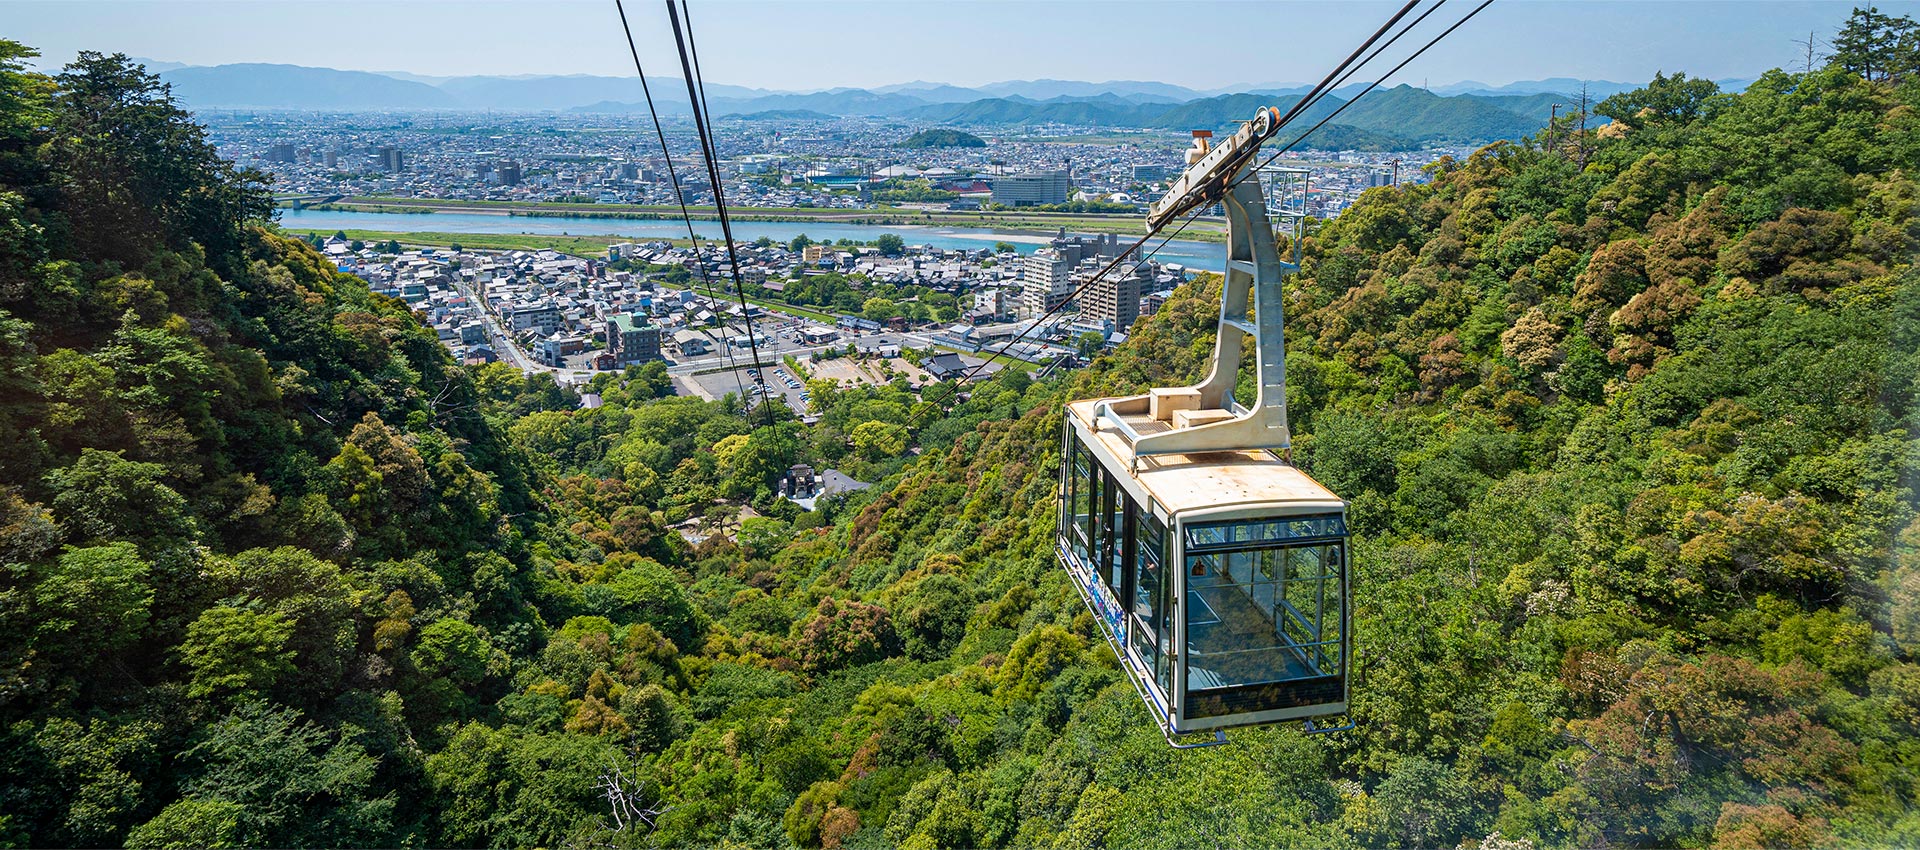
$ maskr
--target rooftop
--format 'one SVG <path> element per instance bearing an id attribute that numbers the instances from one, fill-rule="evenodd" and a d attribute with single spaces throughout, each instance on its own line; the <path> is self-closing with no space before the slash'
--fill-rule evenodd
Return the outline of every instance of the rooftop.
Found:
<path id="1" fill-rule="evenodd" d="M 1317 510 L 1340 510 L 1345 503 L 1335 494 L 1296 467 L 1261 449 L 1190 454 L 1152 455 L 1141 458 L 1133 479 L 1150 494 L 1161 510 L 1174 515 L 1221 508 L 1266 506 L 1308 507 Z M 1134 457 L 1132 446 L 1121 434 L 1109 429 L 1094 432 L 1094 441 L 1108 454 L 1124 463 Z M 1128 424 L 1143 435 L 1167 431 L 1170 425 L 1143 415 L 1124 417 Z M 1068 410 L 1078 423 L 1090 426 L 1098 399 L 1069 403 Z"/>

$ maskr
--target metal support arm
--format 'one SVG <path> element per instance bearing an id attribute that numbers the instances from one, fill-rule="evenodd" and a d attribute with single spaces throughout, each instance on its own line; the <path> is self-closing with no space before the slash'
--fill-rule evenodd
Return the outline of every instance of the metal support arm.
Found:
<path id="1" fill-rule="evenodd" d="M 1222 290 L 1220 318 L 1210 375 L 1194 388 L 1200 392 L 1200 408 L 1236 411 L 1233 395 L 1241 358 L 1250 335 L 1255 354 L 1257 396 L 1252 407 L 1229 420 L 1132 438 L 1135 456 L 1232 450 L 1269 449 L 1285 453 L 1291 446 L 1286 407 L 1283 280 L 1299 268 L 1280 259 L 1259 180 L 1249 177 L 1236 183 L 1223 199 L 1228 225 L 1228 256 Z"/>

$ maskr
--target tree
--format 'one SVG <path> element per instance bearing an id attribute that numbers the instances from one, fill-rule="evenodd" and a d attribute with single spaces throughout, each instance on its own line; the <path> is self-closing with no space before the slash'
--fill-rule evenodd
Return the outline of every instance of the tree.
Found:
<path id="1" fill-rule="evenodd" d="M 993 247 L 993 251 L 997 254 L 1012 253 L 1017 252 L 1017 246 L 1011 243 L 1003 241 L 998 241 Z"/>
<path id="2" fill-rule="evenodd" d="M 652 559 L 624 556 L 612 563 L 626 567 L 604 585 L 590 586 L 585 595 L 591 609 L 619 623 L 647 623 L 680 647 L 697 647 L 707 628 L 708 616 L 696 607 L 683 586 L 667 568 Z"/>
<path id="3" fill-rule="evenodd" d="M 127 842 L 134 847 L 381 845 L 399 843 L 391 832 L 394 798 L 373 788 L 379 760 L 357 743 L 338 739 L 321 727 L 303 720 L 298 711 L 250 702 L 207 728 L 204 739 L 184 752 L 187 762 L 199 766 L 182 784 L 186 796 L 134 831 Z"/>
<path id="4" fill-rule="evenodd" d="M 964 637 L 967 623 L 973 608 L 972 592 L 960 578 L 948 574 L 936 574 L 921 581 L 904 600 L 904 612 L 899 619 L 904 650 L 912 657 L 927 660 L 943 657 Z"/>
<path id="5" fill-rule="evenodd" d="M 1401 761 L 1381 784 L 1376 795 L 1389 823 L 1394 825 L 1401 846 L 1420 847 L 1452 846 L 1457 843 L 1473 818 L 1472 791 L 1444 766 L 1424 758 L 1412 757 Z"/>
<path id="6" fill-rule="evenodd" d="M 1613 95 L 1595 106 L 1595 112 L 1634 129 L 1659 124 L 1683 124 L 1699 117 L 1708 99 L 1718 92 L 1718 85 L 1708 79 L 1690 79 L 1683 72 L 1668 76 L 1658 72 L 1645 88 Z"/>
<path id="7" fill-rule="evenodd" d="M 56 164 L 63 201 L 80 255 L 140 264 L 157 248 L 187 249 L 190 244 L 202 245 L 210 258 L 232 258 L 243 242 L 246 223 L 268 218 L 273 208 L 264 173 L 236 168 L 218 152 L 189 114 L 175 105 L 168 86 L 120 53 L 109 56 L 85 50 L 60 73 L 53 136 L 57 150 L 51 160 Z"/>
<path id="8" fill-rule="evenodd" d="M 72 539 L 80 542 L 114 538 L 153 541 L 156 545 L 191 537 L 196 525 L 185 498 L 163 482 L 167 469 L 159 464 L 126 460 L 120 453 L 85 449 L 73 465 L 49 474 L 48 483 L 55 489 L 54 508 Z"/>
<path id="9" fill-rule="evenodd" d="M 1847 21 L 1831 41 L 1832 51 L 1829 62 L 1872 82 L 1897 82 L 1914 72 L 1920 64 L 1920 26 L 1910 18 L 1887 16 L 1872 5 L 1864 9 L 1855 7 Z"/>
<path id="10" fill-rule="evenodd" d="M 906 451 L 908 431 L 903 425 L 886 422 L 868 420 L 855 425 L 849 432 L 855 451 L 870 460 L 877 460 L 899 456 Z"/>
<path id="11" fill-rule="evenodd" d="M 138 640 L 147 622 L 155 591 L 149 581 L 150 567 L 131 543 L 117 542 L 103 546 L 67 549 L 34 587 L 38 631 L 43 640 L 67 644 L 72 648 L 55 656 L 90 663 L 95 654 L 127 646 Z"/>
<path id="12" fill-rule="evenodd" d="M 263 614 L 226 606 L 216 606 L 205 611 L 190 625 L 179 651 L 191 674 L 189 695 L 197 698 L 235 693 L 259 693 L 270 689 L 280 678 L 293 670 L 294 652 L 286 647 L 295 627 L 283 615 L 276 613 Z"/>
<path id="13" fill-rule="evenodd" d="M 421 629 L 417 643 L 410 658 L 422 674 L 431 678 L 446 680 L 458 686 L 469 686 L 479 682 L 486 672 L 488 647 L 475 627 L 461 620 L 444 617 Z"/>
<path id="14" fill-rule="evenodd" d="M 795 253 L 801 252 L 808 246 L 813 244 L 813 240 L 809 238 L 806 234 L 802 233 L 797 235 L 789 242 L 788 246 L 789 250 Z"/>
<path id="15" fill-rule="evenodd" d="M 1104 348 L 1106 340 L 1102 334 L 1093 331 L 1089 331 L 1080 335 L 1076 340 L 1076 350 L 1079 356 L 1084 359 L 1090 359 L 1097 354 Z"/>
<path id="16" fill-rule="evenodd" d="M 884 256 L 895 257 L 900 256 L 904 251 L 904 240 L 899 235 L 891 233 L 884 233 L 876 239 L 874 245 Z"/>
<path id="17" fill-rule="evenodd" d="M 881 322 L 900 315 L 899 306 L 893 301 L 885 298 L 875 297 L 866 300 L 862 306 L 862 316 L 870 321 Z"/>
<path id="18" fill-rule="evenodd" d="M 472 722 L 456 731 L 444 748 L 426 759 L 425 768 L 430 791 L 429 808 L 435 812 L 444 832 L 436 842 L 447 845 L 558 846 L 582 827 L 591 825 L 605 808 L 595 791 L 596 780 L 619 750 L 612 741 L 591 736 L 531 734 L 515 729 L 494 730 Z"/>
<path id="19" fill-rule="evenodd" d="M 804 666 L 812 671 L 826 671 L 873 662 L 893 654 L 898 646 L 887 609 L 853 600 L 837 600 L 828 596 L 820 601 L 812 617 L 801 628 L 797 647 Z"/>
<path id="20" fill-rule="evenodd" d="M 321 702 L 336 691 L 350 661 L 357 633 L 355 592 L 336 564 L 317 558 L 305 550 L 285 545 L 272 549 L 251 549 L 230 557 L 213 559 L 207 570 L 210 582 L 223 601 L 248 612 L 269 614 L 282 618 L 289 629 L 281 645 L 297 661 L 289 676 L 280 681 L 282 696 L 299 701 Z"/>
<path id="21" fill-rule="evenodd" d="M 39 163 L 28 153 L 31 140 L 41 135 L 51 118 L 52 81 L 42 75 L 28 71 L 27 60 L 40 56 L 39 51 L 14 41 L 0 39 L 0 184 L 15 186 L 27 185 L 41 179 L 32 173 L 40 170 Z"/>
<path id="22" fill-rule="evenodd" d="M 778 551 L 791 537 L 791 528 L 787 523 L 765 517 L 748 517 L 742 521 L 742 526 L 738 536 L 741 546 L 749 557 L 767 557 Z"/>

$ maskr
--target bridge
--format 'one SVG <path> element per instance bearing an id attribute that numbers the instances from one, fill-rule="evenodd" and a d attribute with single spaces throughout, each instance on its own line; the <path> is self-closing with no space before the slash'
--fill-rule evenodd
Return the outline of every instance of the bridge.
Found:
<path id="1" fill-rule="evenodd" d="M 274 200 L 276 206 L 287 207 L 294 209 L 301 209 L 308 206 L 328 204 L 341 200 L 344 196 L 340 194 L 325 195 L 315 194 L 299 194 L 295 195 L 275 195 Z"/>

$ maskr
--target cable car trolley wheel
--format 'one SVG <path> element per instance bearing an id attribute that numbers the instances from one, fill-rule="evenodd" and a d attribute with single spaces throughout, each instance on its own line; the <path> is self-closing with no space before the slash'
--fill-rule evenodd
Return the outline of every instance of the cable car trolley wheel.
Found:
<path id="1" fill-rule="evenodd" d="M 1212 372 L 1200 385 L 1156 389 L 1140 396 L 1075 401 L 1067 405 L 1063 425 L 1057 556 L 1170 745 L 1183 748 L 1224 743 L 1227 729 L 1302 720 L 1309 732 L 1339 731 L 1352 726 L 1315 727 L 1311 719 L 1348 713 L 1350 624 L 1350 552 L 1345 501 L 1289 462 L 1290 438 L 1286 419 L 1281 281 L 1298 267 L 1279 258 L 1260 183 L 1250 168 L 1205 202 L 1220 202 L 1228 215 L 1228 256 Z M 1247 408 L 1232 399 L 1244 345 L 1254 346 L 1256 400 Z"/>

